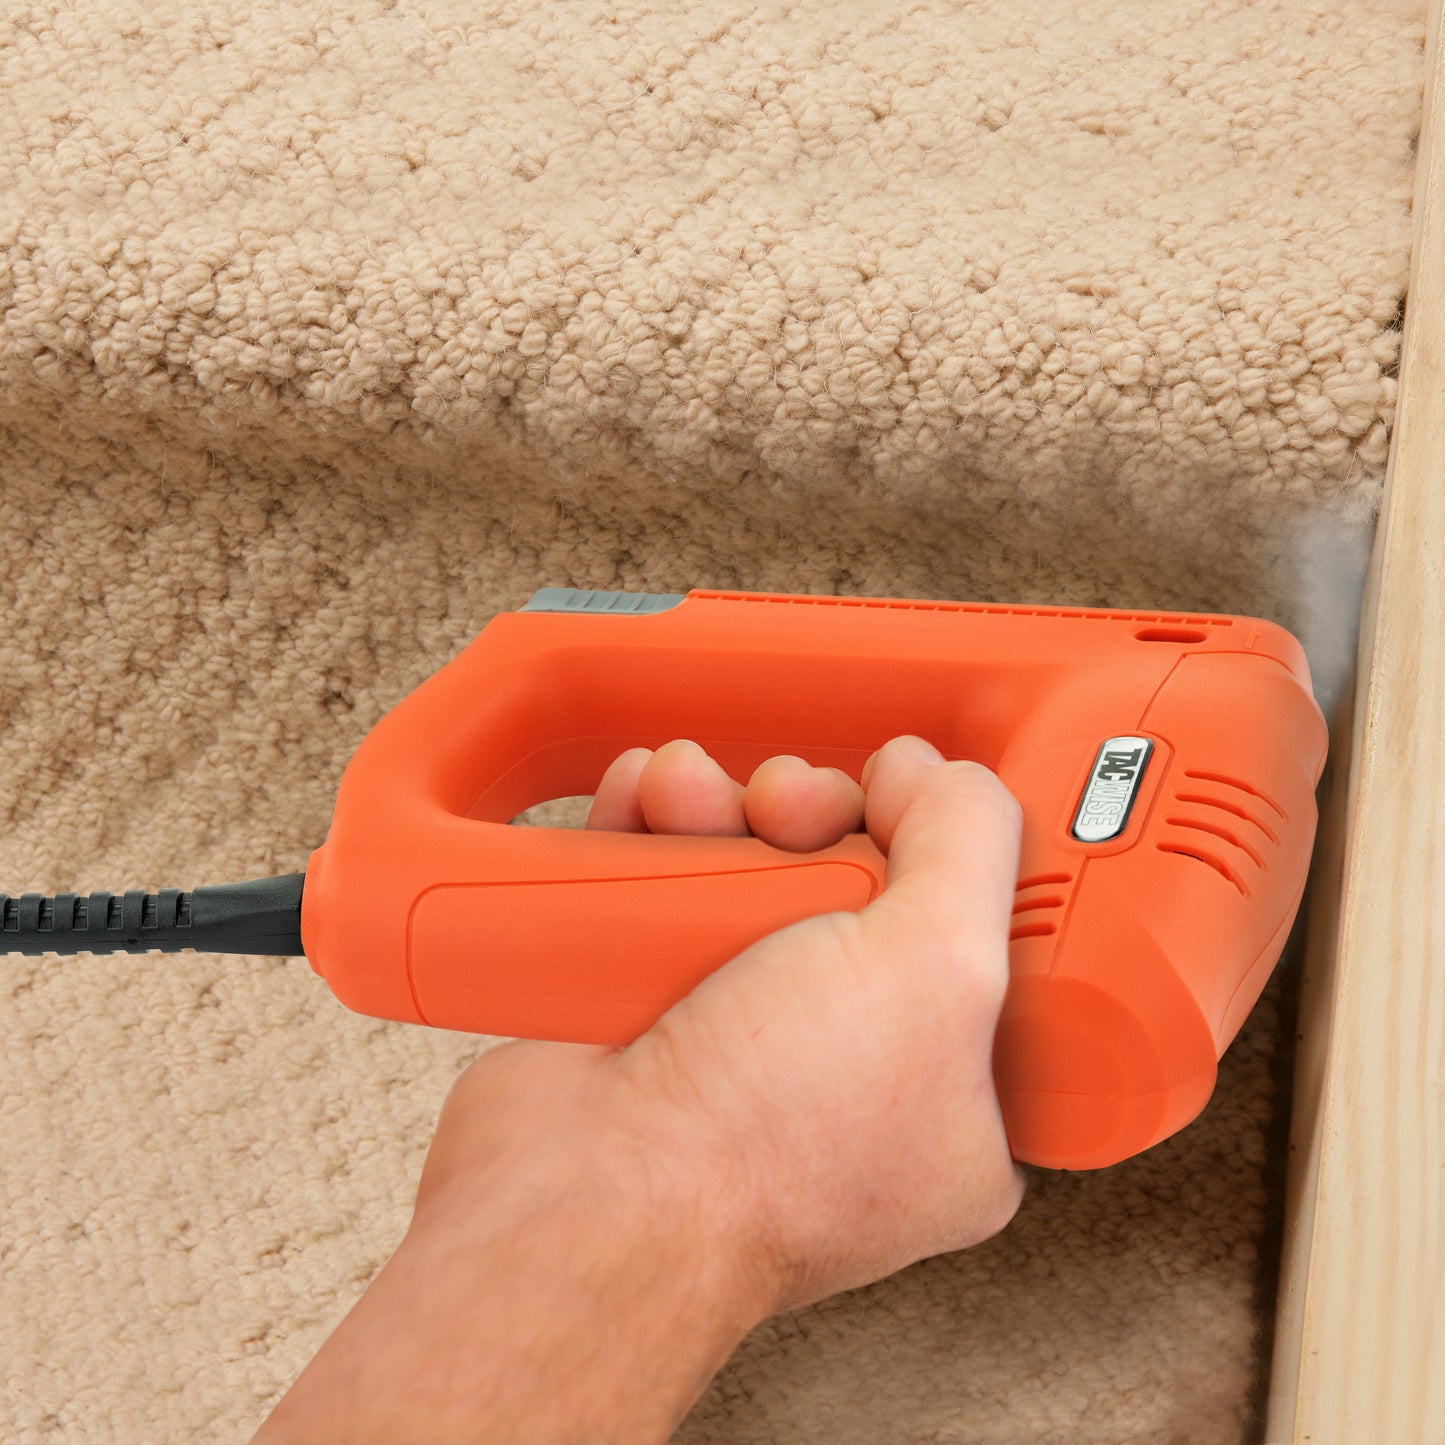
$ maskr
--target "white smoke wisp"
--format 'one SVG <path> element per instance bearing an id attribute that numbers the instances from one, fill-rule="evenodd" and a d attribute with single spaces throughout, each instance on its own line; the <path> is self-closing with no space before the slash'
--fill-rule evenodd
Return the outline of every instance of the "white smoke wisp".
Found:
<path id="1" fill-rule="evenodd" d="M 1366 576 L 1375 529 L 1373 515 L 1357 519 L 1313 512 L 1303 526 L 1293 525 L 1289 544 L 1280 551 L 1283 566 L 1293 569 L 1294 576 L 1279 579 L 1277 593 L 1289 599 L 1294 614 L 1286 624 L 1302 643 L 1309 662 L 1315 696 L 1325 716 L 1333 722 L 1339 700 L 1352 681 Z"/>

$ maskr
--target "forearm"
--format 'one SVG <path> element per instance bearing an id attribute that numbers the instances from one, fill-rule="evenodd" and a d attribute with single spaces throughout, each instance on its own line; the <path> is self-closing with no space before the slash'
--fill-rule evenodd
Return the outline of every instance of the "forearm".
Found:
<path id="1" fill-rule="evenodd" d="M 543 1148 L 528 1167 L 499 1167 L 468 1181 L 467 1190 L 419 1215 L 404 1242 L 256 1437 L 256 1445 L 425 1441 L 430 1445 L 612 1445 L 665 1441 L 743 1335 L 769 1312 L 769 1299 L 745 1247 L 700 1181 L 659 1180 L 645 1162 L 600 1158 L 595 1150 Z"/>
<path id="2" fill-rule="evenodd" d="M 860 912 L 820 913 L 763 938 L 707 978 L 628 1048 L 514 1041 L 488 1050 L 462 1074 L 446 1100 L 422 1175 L 412 1229 L 400 1249 L 256 1437 L 260 1445 L 406 1445 L 648 1445 L 665 1439 L 742 1336 L 767 1315 L 870 1282 L 931 1254 L 969 1247 L 1002 1229 L 1018 1208 L 1025 1181 L 1011 1158 L 992 1072 L 993 1036 L 1008 982 L 1008 926 L 1019 862 L 1022 810 L 996 777 L 974 762 L 945 763 L 923 739 L 901 737 L 871 758 L 863 773 L 870 838 L 888 855 L 888 889 Z M 635 831 L 645 778 L 635 757 L 602 813 Z M 759 788 L 747 821 L 768 817 L 796 845 L 797 794 Z"/>

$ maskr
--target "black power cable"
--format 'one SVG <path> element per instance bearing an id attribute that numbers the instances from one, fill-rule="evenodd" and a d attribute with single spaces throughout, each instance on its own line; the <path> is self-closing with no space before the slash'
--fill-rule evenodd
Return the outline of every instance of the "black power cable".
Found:
<path id="1" fill-rule="evenodd" d="M 183 950 L 261 955 L 304 956 L 300 933 L 301 899 L 305 873 L 193 889 L 130 890 L 123 892 L 0 895 L 0 953 L 45 954 L 174 952 Z"/>

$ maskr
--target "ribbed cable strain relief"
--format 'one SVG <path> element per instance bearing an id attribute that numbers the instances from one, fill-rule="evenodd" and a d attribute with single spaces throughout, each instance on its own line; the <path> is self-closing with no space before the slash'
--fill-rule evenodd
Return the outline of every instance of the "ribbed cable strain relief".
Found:
<path id="1" fill-rule="evenodd" d="M 300 905 L 305 873 L 203 887 L 188 891 L 172 888 L 153 893 L 138 889 L 120 892 L 0 895 L 0 953 L 57 954 L 169 951 L 190 951 L 301 956 Z"/>

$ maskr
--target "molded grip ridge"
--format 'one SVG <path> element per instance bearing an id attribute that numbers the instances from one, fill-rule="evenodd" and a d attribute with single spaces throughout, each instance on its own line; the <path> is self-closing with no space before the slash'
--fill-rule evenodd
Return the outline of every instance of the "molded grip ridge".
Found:
<path id="1" fill-rule="evenodd" d="M 259 955 L 301 956 L 300 907 L 305 874 L 295 874 L 199 888 L 190 892 L 168 887 L 152 894 L 142 889 L 112 892 L 0 895 L 0 947 L 27 955 L 191 950 Z"/>

